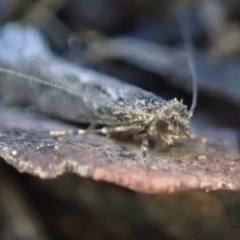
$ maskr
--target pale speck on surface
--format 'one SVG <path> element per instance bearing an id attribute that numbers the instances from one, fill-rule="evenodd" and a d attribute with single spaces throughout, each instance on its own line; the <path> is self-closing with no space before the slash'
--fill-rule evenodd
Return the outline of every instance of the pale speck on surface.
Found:
<path id="1" fill-rule="evenodd" d="M 206 160 L 207 156 L 206 158 L 206 155 L 200 155 L 199 157 L 198 155 L 198 160 Z"/>
<path id="2" fill-rule="evenodd" d="M 13 150 L 12 153 L 13 156 L 16 156 L 18 152 L 15 150 Z"/>
<path id="3" fill-rule="evenodd" d="M 157 166 L 152 166 L 151 169 L 153 170 L 157 170 Z"/>
<path id="4" fill-rule="evenodd" d="M 207 143 L 208 139 L 207 141 L 207 138 L 202 138 L 201 141 L 203 143 Z"/>
<path id="5" fill-rule="evenodd" d="M 54 147 L 55 150 L 59 150 L 60 148 L 60 146 L 56 145 Z"/>

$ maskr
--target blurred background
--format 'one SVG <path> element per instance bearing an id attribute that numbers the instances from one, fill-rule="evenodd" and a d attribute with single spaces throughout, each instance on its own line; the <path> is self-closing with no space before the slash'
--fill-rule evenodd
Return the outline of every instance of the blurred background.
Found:
<path id="1" fill-rule="evenodd" d="M 240 1 L 233 0 L 118 0 L 0 0 L 0 25 L 3 30 L 11 22 L 25 26 L 30 25 L 39 30 L 54 54 L 75 64 L 99 71 L 153 92 L 166 99 L 180 98 L 190 107 L 192 99 L 192 77 L 189 70 L 184 42 L 193 46 L 193 57 L 197 72 L 199 97 L 196 112 L 193 118 L 192 132 L 216 139 L 227 139 L 239 145 L 240 106 Z M 29 175 L 19 173 L 2 161 L 0 165 L 0 191 L 0 238 L 5 240 L 46 239 L 72 240 L 79 239 L 95 240 L 106 239 L 172 239 L 239 239 L 240 209 L 240 193 L 220 191 L 208 194 L 198 191 L 175 193 L 171 195 L 166 194 L 146 195 L 138 193 L 110 184 L 96 182 L 69 175 L 50 181 L 42 181 Z M 181 29 L 190 33 L 187 40 L 181 33 Z"/>

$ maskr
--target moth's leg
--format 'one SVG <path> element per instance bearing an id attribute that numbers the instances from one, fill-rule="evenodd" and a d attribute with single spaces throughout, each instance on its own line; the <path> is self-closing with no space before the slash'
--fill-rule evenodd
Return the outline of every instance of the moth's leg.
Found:
<path id="1" fill-rule="evenodd" d="M 50 131 L 50 135 L 53 136 L 62 136 L 76 134 L 82 134 L 87 133 L 87 132 L 95 129 L 97 125 L 96 123 L 91 123 L 88 127 L 87 129 L 70 130 L 62 131 Z"/>
<path id="2" fill-rule="evenodd" d="M 98 132 L 108 136 L 114 135 L 120 133 L 125 133 L 129 135 L 135 135 L 135 134 L 140 132 L 144 129 L 141 126 L 137 125 L 129 125 L 131 126 L 126 126 L 110 127 L 105 127 L 101 129 L 95 131 L 99 131 Z"/>
<path id="3" fill-rule="evenodd" d="M 145 134 L 142 141 L 141 150 L 143 158 L 145 159 L 147 154 L 147 151 L 149 143 L 149 139 L 147 134 Z"/>
<path id="4" fill-rule="evenodd" d="M 74 130 L 68 130 L 64 131 L 65 130 L 61 131 L 51 131 L 48 133 L 52 136 L 62 136 L 74 134 L 78 131 Z"/>
<path id="5" fill-rule="evenodd" d="M 100 129 L 93 129 L 95 126 L 95 124 L 91 124 L 87 129 L 72 130 L 64 131 L 50 131 L 50 135 L 55 136 L 62 136 L 70 134 L 77 134 L 96 133 L 100 133 L 105 135 L 110 136 L 114 134 L 121 133 L 127 133 L 128 135 L 135 134 L 143 130 L 143 128 L 142 127 L 137 125 L 127 126 L 109 127 L 104 127 Z"/>

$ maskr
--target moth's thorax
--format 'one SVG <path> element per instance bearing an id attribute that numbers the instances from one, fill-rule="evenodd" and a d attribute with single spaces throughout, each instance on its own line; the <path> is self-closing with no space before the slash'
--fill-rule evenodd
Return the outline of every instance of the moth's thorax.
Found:
<path id="1" fill-rule="evenodd" d="M 151 96 L 149 99 L 143 99 L 139 98 L 132 103 L 131 101 L 130 103 L 126 102 L 125 106 L 124 111 L 121 112 L 123 121 L 123 125 L 125 120 L 126 125 L 138 125 L 143 127 L 143 129 L 147 129 L 152 122 L 156 117 L 158 110 L 162 108 L 167 102 L 164 100 L 156 98 L 156 99 Z"/>
<path id="2" fill-rule="evenodd" d="M 177 99 L 174 99 L 167 102 L 167 103 L 162 106 L 156 114 L 155 118 L 151 123 L 148 130 L 148 135 L 152 138 L 156 139 L 160 139 L 167 143 L 168 144 L 172 144 L 174 139 L 181 138 L 187 138 L 189 135 L 190 121 L 191 115 L 189 111 L 187 110 L 187 106 L 182 103 L 182 101 L 178 101 Z"/>

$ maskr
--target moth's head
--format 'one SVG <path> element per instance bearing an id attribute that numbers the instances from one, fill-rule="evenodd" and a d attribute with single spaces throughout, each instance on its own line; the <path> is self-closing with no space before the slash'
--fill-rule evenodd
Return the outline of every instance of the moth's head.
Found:
<path id="1" fill-rule="evenodd" d="M 152 123 L 149 130 L 149 134 L 150 138 L 151 136 L 155 138 L 155 139 L 159 139 L 159 138 L 168 144 L 172 144 L 174 139 L 182 138 L 186 138 L 189 137 L 190 119 L 192 115 L 187 109 L 187 106 L 182 103 L 182 101 L 178 101 L 175 97 L 175 99 L 171 100 L 165 105 L 161 108 L 156 118 Z"/>

